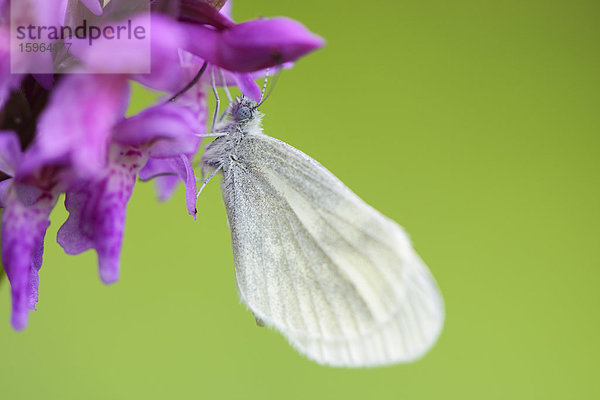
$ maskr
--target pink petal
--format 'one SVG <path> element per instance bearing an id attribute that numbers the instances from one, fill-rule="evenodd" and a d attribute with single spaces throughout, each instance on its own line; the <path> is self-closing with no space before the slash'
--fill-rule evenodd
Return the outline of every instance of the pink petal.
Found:
<path id="1" fill-rule="evenodd" d="M 245 96 L 250 98 L 256 101 L 260 101 L 261 88 L 255 81 L 255 79 L 263 78 L 266 73 L 266 69 L 261 70 L 250 73 L 244 73 L 232 72 L 221 68 L 220 70 L 223 72 L 224 82 L 218 69 L 215 73 L 215 82 L 217 86 L 237 86 Z M 282 68 L 291 68 L 294 64 L 291 62 L 282 64 Z M 206 82 L 210 82 L 210 78 L 206 77 Z M 272 76 L 275 71 L 271 71 Z"/>
<path id="2" fill-rule="evenodd" d="M 51 166 L 60 166 L 68 168 L 78 177 L 89 178 L 102 172 L 106 165 L 108 145 L 113 126 L 124 114 L 129 98 L 129 87 L 125 77 L 117 75 L 66 75 L 52 92 L 49 103 L 40 118 L 35 140 L 24 154 L 21 165 L 17 174 L 22 177 L 32 174 L 44 167 Z"/>
<path id="3" fill-rule="evenodd" d="M 172 157 L 182 153 L 191 153 L 195 151 L 200 140 L 195 134 L 202 129 L 191 109 L 175 103 L 169 103 L 149 108 L 134 116 L 123 120 L 115 127 L 113 139 L 122 144 L 137 147 L 143 146 L 149 149 L 149 156 L 159 158 Z"/>
<path id="4" fill-rule="evenodd" d="M 177 171 L 180 178 L 185 184 L 186 188 L 186 202 L 188 213 L 196 219 L 196 178 L 189 158 L 183 154 L 178 155 L 180 156 L 169 159 L 172 163 L 175 170 Z"/>
<path id="5" fill-rule="evenodd" d="M 243 94 L 248 97 L 255 101 L 259 102 L 261 95 L 261 89 L 256 83 L 252 75 L 248 73 L 235 73 L 234 76 L 236 80 L 237 85 Z"/>
<path id="6" fill-rule="evenodd" d="M 10 2 L 10 17 L 11 21 L 18 21 L 19 26 L 61 26 L 64 24 L 67 5 L 67 0 L 56 0 L 32 1 L 14 0 Z M 10 58 L 13 73 L 32 73 L 41 74 L 52 73 L 54 69 L 54 65 L 51 52 L 22 52 L 17 49 L 17 44 L 30 42 L 31 40 L 25 39 L 16 41 L 12 49 L 13 52 Z"/>
<path id="7" fill-rule="evenodd" d="M 179 62 L 179 49 L 186 39 L 178 23 L 159 14 L 152 14 L 139 16 L 131 20 L 131 25 L 135 27 L 143 27 L 148 33 L 144 40 L 128 40 L 125 36 L 122 40 L 102 38 L 94 40 L 92 47 L 87 39 L 73 40 L 71 51 L 84 65 L 86 70 L 95 73 L 121 73 L 132 74 L 131 78 L 155 90 L 168 91 L 176 90 L 177 86 L 183 78 L 183 72 Z M 115 22 L 114 25 L 128 25 L 128 21 Z"/>
<path id="8" fill-rule="evenodd" d="M 307 30 L 303 25 L 296 21 L 286 18 L 279 18 L 254 20 L 236 25 L 223 31 L 217 31 L 208 27 L 186 24 L 184 29 L 188 32 L 188 40 L 186 44 L 186 50 L 212 63 L 231 71 L 244 72 L 250 72 L 292 61 L 324 45 L 323 39 Z"/>
<path id="9" fill-rule="evenodd" d="M 174 168 L 172 163 L 169 158 L 154 158 L 150 157 L 146 165 L 139 171 L 139 178 L 143 181 L 154 180 L 157 195 L 160 201 L 165 201 L 171 198 L 180 181 L 178 173 Z"/>
<path id="10" fill-rule="evenodd" d="M 69 51 L 84 63 L 86 72 L 95 73 L 149 73 L 151 69 L 151 38 L 160 39 L 163 32 L 151 32 L 151 18 L 149 13 L 141 16 L 124 20 L 112 22 L 105 28 L 102 22 L 98 22 L 99 28 L 103 33 L 105 29 L 109 29 L 109 37 L 99 33 L 96 39 L 87 38 L 75 38 L 68 40 L 73 43 Z M 137 29 L 144 29 L 137 37 L 133 33 L 117 34 L 119 27 L 127 27 L 131 25 L 132 33 Z M 157 26 L 159 29 L 162 25 L 158 19 Z M 176 54 L 176 48 L 171 48 L 171 52 Z M 168 41 L 172 35 L 167 35 Z"/>
<path id="11" fill-rule="evenodd" d="M 147 164 L 139 173 L 140 179 L 145 180 L 154 179 L 157 192 L 160 200 L 164 201 L 170 198 L 180 180 L 183 181 L 186 187 L 186 206 L 189 214 L 196 217 L 196 178 L 190 161 L 191 155 L 181 154 L 175 157 L 159 159 L 155 158 L 150 158 Z"/>
<path id="12" fill-rule="evenodd" d="M 5 206 L 2 218 L 2 256 L 3 266 L 11 284 L 12 304 L 12 313 L 11 322 L 15 330 L 22 330 L 27 326 L 28 310 L 35 310 L 35 305 L 38 299 L 38 272 L 42 264 L 43 242 L 46 231 L 50 223 L 48 219 L 50 213 L 56 202 L 57 196 L 44 192 L 30 205 L 23 204 L 19 199 L 15 191 L 17 183 L 11 182 L 10 187 L 5 187 L 3 202 Z"/>
<path id="13" fill-rule="evenodd" d="M 154 178 L 155 189 L 157 193 L 158 199 L 161 201 L 166 201 L 170 199 L 181 181 L 177 173 L 172 175 L 168 175 L 160 176 Z"/>
<path id="14" fill-rule="evenodd" d="M 23 75 L 19 74 L 11 74 L 11 57 L 16 55 L 11 55 L 10 38 L 9 30 L 4 27 L 0 26 L 0 108 L 3 107 L 10 94 L 10 92 L 18 87 L 23 79 Z"/>
<path id="15" fill-rule="evenodd" d="M 15 132 L 10 131 L 0 131 L 0 171 L 10 176 L 14 176 L 16 168 L 19 164 L 21 156 L 21 146 L 19 140 Z"/>
<path id="16" fill-rule="evenodd" d="M 34 6 L 32 6 L 33 1 L 12 0 L 10 3 L 11 20 L 18 21 L 20 25 L 27 25 L 31 24 L 39 26 L 45 25 L 60 26 L 64 23 L 68 0 L 52 0 L 36 1 Z"/>
<path id="17" fill-rule="evenodd" d="M 120 268 L 120 255 L 123 236 L 127 204 L 131 196 L 137 174 L 142 165 L 147 162 L 147 155 L 141 151 L 117 144 L 113 144 L 110 149 L 109 166 L 106 176 L 102 179 L 83 184 L 66 193 L 65 205 L 70 214 L 67 220 L 58 232 L 57 240 L 67 254 L 77 254 L 94 247 L 97 251 L 100 277 L 104 283 L 109 284 L 118 280 Z"/>
<path id="18" fill-rule="evenodd" d="M 6 200 L 8 196 L 10 187 L 11 187 L 13 181 L 14 181 L 11 177 L 11 179 L 6 179 L 2 181 L 0 181 L 0 208 L 2 208 L 6 206 Z"/>
<path id="19" fill-rule="evenodd" d="M 176 91 L 179 87 L 180 82 L 184 79 L 184 72 L 181 67 L 179 60 L 180 57 L 178 49 L 185 40 L 184 32 L 179 27 L 177 23 L 158 14 L 152 14 L 151 25 L 152 33 L 151 37 L 150 60 L 150 73 L 146 74 L 136 74 L 131 78 L 144 85 L 156 90 L 167 91 Z"/>
<path id="20" fill-rule="evenodd" d="M 204 133 L 207 119 L 207 110 L 206 97 L 207 85 L 210 85 L 210 75 L 207 68 L 204 73 L 199 82 L 182 94 L 178 96 L 175 102 L 177 104 L 184 105 L 192 111 L 198 120 L 199 130 L 197 133 Z M 171 92 L 171 94 L 178 92 L 192 81 L 201 69 L 204 62 L 205 61 L 187 52 L 181 50 L 181 67 L 184 72 L 183 79 L 177 86 L 176 90 Z"/>

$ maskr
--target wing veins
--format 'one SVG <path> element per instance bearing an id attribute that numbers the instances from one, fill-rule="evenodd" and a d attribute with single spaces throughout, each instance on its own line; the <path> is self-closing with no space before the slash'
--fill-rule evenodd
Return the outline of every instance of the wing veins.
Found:
<path id="1" fill-rule="evenodd" d="M 303 258 L 312 271 L 315 276 L 318 276 L 308 258 L 304 247 L 298 237 L 295 229 L 290 222 L 290 218 L 286 214 L 286 218 L 288 221 L 288 225 L 293 233 L 299 248 L 300 248 Z M 327 298 L 327 291 L 325 291 L 319 280 L 315 279 L 319 288 L 324 294 L 325 301 L 331 310 L 339 330 L 343 335 L 345 331 L 343 328 L 338 316 L 336 312 L 334 312 L 330 302 Z M 357 332 L 360 332 L 356 318 L 352 311 L 353 309 L 350 305 L 345 296 L 341 296 L 346 304 L 347 308 L 351 311 L 350 314 Z M 316 337 L 312 338 L 309 336 L 305 336 L 306 339 L 313 340 L 319 342 L 321 348 L 323 345 L 323 341 L 329 341 L 321 330 L 322 337 Z M 313 237 L 302 223 L 292 208 L 288 205 L 295 218 L 308 236 Z M 348 354 L 350 359 L 354 358 L 348 344 L 346 343 Z M 319 245 L 319 248 L 325 257 L 331 261 L 328 255 L 324 252 Z M 315 312 L 315 316 L 320 326 L 320 320 L 317 314 Z M 315 239 L 314 242 L 319 243 Z M 312 290 L 311 292 L 311 300 L 312 298 Z"/>
<path id="2" fill-rule="evenodd" d="M 285 164 L 293 169 L 296 173 L 300 174 L 314 182 L 320 187 L 324 188 L 340 196 L 340 192 L 330 189 L 330 187 L 322 184 L 322 180 L 317 179 L 314 175 L 307 174 L 300 169 L 296 168 L 294 164 L 279 156 L 276 151 L 270 151 L 269 156 L 277 159 L 280 163 Z M 395 224 L 394 222 L 390 221 L 371 206 L 366 203 L 361 199 L 349 188 L 329 171 L 319 163 L 318 165 L 322 168 L 321 172 L 326 172 L 340 185 L 340 189 L 349 192 L 353 195 L 353 203 L 357 201 L 361 202 L 363 206 L 365 206 L 380 218 L 383 218 L 387 222 Z M 335 216 L 344 222 L 357 228 L 362 233 L 375 241 L 379 242 L 373 234 L 359 225 L 353 223 L 344 218 L 340 215 L 325 208 L 324 210 L 330 214 Z M 394 254 L 396 254 L 395 249 L 388 244 L 380 242 L 389 251 Z M 274 138 L 268 137 L 268 138 L 276 141 L 302 154 L 300 151 Z M 297 192 L 309 203 L 313 204 L 310 198 L 301 192 Z M 274 149 L 273 144 L 266 141 L 272 149 Z M 298 157 L 302 161 L 308 161 Z M 316 160 L 310 159 L 316 163 L 318 163 Z M 299 156 L 299 153 L 294 155 Z M 356 206 L 356 204 L 351 205 Z"/>

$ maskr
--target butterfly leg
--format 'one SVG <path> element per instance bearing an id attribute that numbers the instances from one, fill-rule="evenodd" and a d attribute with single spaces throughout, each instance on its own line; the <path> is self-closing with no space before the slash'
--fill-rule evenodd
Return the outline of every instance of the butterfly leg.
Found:
<path id="1" fill-rule="evenodd" d="M 202 191 L 214 176 L 223 168 L 223 164 L 220 164 L 211 174 L 203 183 L 198 191 L 197 195 L 197 199 Z"/>
<path id="2" fill-rule="evenodd" d="M 214 132 L 216 133 L 202 134 L 196 134 L 195 136 L 203 138 L 210 137 L 221 137 L 226 136 L 229 134 L 226 132 Z"/>

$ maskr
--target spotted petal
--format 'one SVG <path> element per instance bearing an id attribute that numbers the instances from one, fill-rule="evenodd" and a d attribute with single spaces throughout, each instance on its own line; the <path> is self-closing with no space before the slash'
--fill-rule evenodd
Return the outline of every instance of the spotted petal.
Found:
<path id="1" fill-rule="evenodd" d="M 114 128 L 113 139 L 122 144 L 135 147 L 143 146 L 149 149 L 149 156 L 161 158 L 170 157 L 183 153 L 190 153 L 195 151 L 200 140 L 195 134 L 203 128 L 190 108 L 174 103 L 169 103 L 149 108 L 136 115 L 122 121 Z"/>
<path id="2" fill-rule="evenodd" d="M 25 153 L 17 175 L 24 176 L 32 174 L 44 167 L 53 166 L 66 167 L 80 178 L 87 179 L 102 173 L 106 166 L 108 145 L 113 126 L 124 114 L 129 98 L 129 90 L 126 78 L 116 75 L 70 75 L 64 77 L 53 91 L 48 105 L 41 116 L 38 125 L 38 130 L 35 140 Z"/>
<path id="3" fill-rule="evenodd" d="M 140 168 L 147 160 L 147 155 L 140 150 L 117 144 L 113 144 L 110 149 L 108 171 L 103 179 L 79 185 L 66 193 L 65 205 L 70 214 L 64 225 L 59 229 L 57 240 L 67 254 L 78 254 L 93 247 L 97 251 L 100 277 L 104 283 L 112 283 L 118 280 L 120 267 L 120 256 L 125 220 L 127 203 L 131 196 L 137 174 Z"/>
<path id="4" fill-rule="evenodd" d="M 39 192 L 32 188 L 26 188 L 25 192 L 37 192 L 38 196 L 31 202 L 23 202 L 18 195 L 18 183 L 12 182 L 4 183 L 1 202 L 5 205 L 2 217 L 2 258 L 4 270 L 11 284 L 12 310 L 11 323 L 16 330 L 24 329 L 27 324 L 29 310 L 34 310 L 38 299 L 38 272 L 42 264 L 43 242 L 46 231 L 50 223 L 48 217 L 56 202 L 56 197 L 46 192 Z"/>

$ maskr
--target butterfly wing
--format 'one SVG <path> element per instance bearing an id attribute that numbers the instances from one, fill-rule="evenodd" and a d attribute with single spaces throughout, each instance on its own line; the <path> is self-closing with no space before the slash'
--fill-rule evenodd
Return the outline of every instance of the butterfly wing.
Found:
<path id="1" fill-rule="evenodd" d="M 365 203 L 331 173 L 310 157 L 283 142 L 265 135 L 249 134 L 236 152 L 237 159 L 224 169 L 223 194 L 231 230 L 237 283 L 241 297 L 259 320 L 281 331 L 298 350 L 317 362 L 337 366 L 359 367 L 409 361 L 420 357 L 432 346 L 440 333 L 444 317 L 443 300 L 435 282 L 427 268 L 413 249 L 407 236 L 400 226 Z"/>

